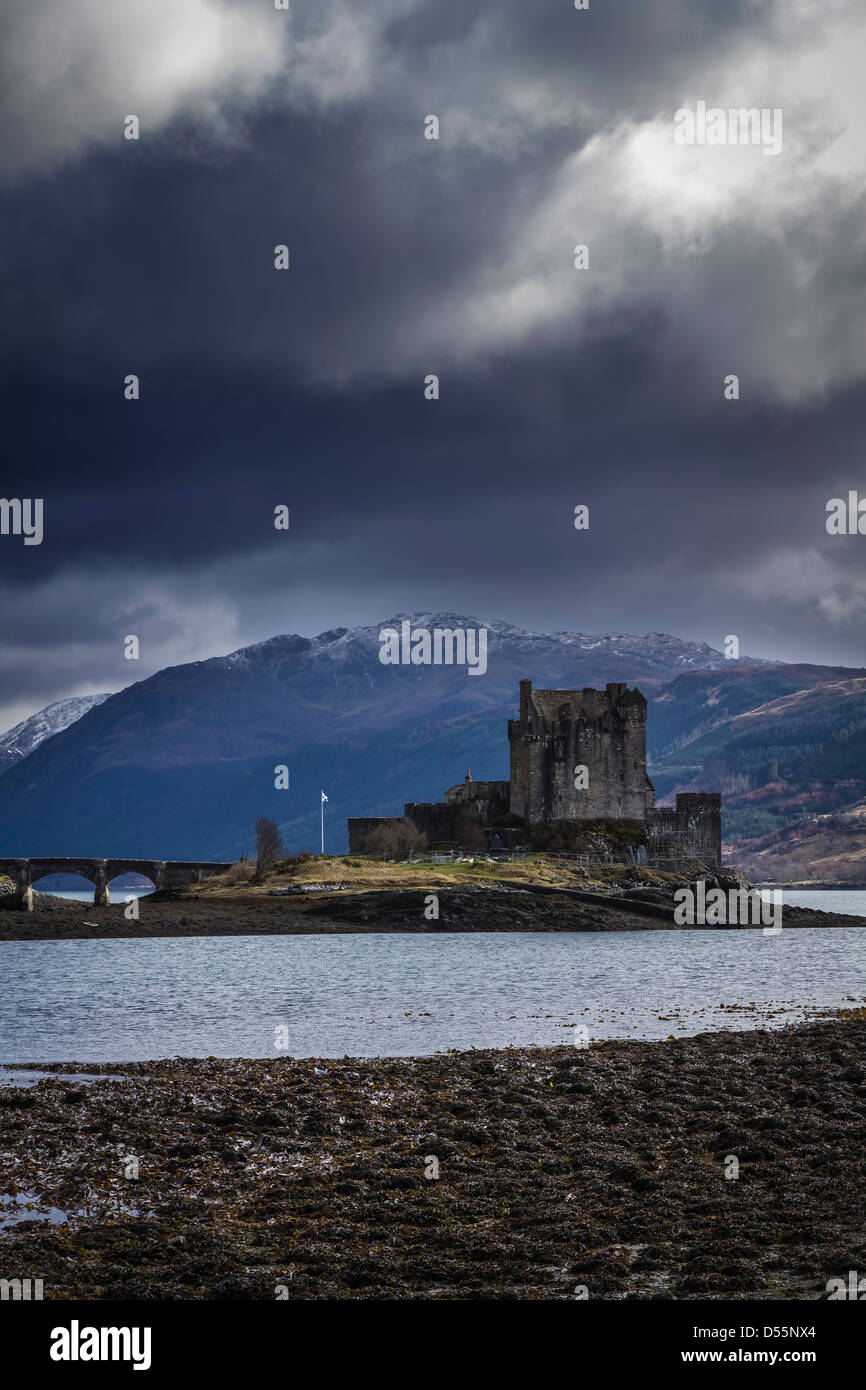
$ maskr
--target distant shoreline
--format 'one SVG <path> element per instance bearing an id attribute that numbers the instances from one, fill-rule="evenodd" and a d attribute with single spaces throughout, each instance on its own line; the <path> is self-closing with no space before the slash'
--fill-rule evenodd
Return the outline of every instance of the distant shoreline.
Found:
<path id="1" fill-rule="evenodd" d="M 861 884 L 844 882 L 833 882 L 801 881 L 792 883 L 768 882 L 757 882 L 753 885 L 760 891 L 778 889 L 782 891 L 805 892 L 834 891 L 839 892 L 866 892 L 866 883 Z"/>

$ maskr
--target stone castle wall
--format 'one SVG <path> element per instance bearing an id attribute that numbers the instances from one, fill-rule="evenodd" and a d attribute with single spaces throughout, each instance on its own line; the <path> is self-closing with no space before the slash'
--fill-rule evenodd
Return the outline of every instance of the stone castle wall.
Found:
<path id="1" fill-rule="evenodd" d="M 404 807 L 404 819 L 410 821 L 425 837 L 428 845 L 457 843 L 464 837 L 469 826 L 485 826 L 508 812 L 508 782 L 468 783 L 474 791 L 472 795 L 465 794 L 435 803 L 407 803 Z M 349 853 L 363 853 L 366 839 L 372 830 L 383 825 L 397 825 L 402 822 L 400 817 L 370 817 L 348 819 Z M 465 784 L 458 784 L 462 794 Z"/>
<path id="2" fill-rule="evenodd" d="M 531 680 L 520 682 L 520 718 L 508 722 L 511 763 L 511 810 L 532 825 L 550 820 L 610 818 L 644 820 L 654 803 L 653 787 L 646 773 L 646 700 L 640 692 L 620 683 L 609 683 L 604 692 L 592 689 L 533 692 Z M 584 788 L 575 787 L 575 769 L 582 766 L 588 770 L 588 785 Z"/>
<path id="3" fill-rule="evenodd" d="M 403 817 L 378 817 L 348 818 L 348 832 L 349 854 L 363 854 L 367 837 L 374 829 L 383 826 L 397 826 L 402 824 Z"/>
<path id="4" fill-rule="evenodd" d="M 647 847 L 649 855 L 673 859 L 696 859 L 712 866 L 721 865 L 721 795 L 717 793 L 677 793 L 675 808 L 653 808 L 647 819 Z"/>

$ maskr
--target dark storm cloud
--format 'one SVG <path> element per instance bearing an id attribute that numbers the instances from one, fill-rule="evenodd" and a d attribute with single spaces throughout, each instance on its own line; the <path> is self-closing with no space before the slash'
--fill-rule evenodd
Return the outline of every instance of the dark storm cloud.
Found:
<path id="1" fill-rule="evenodd" d="M 672 111 L 686 88 L 771 35 L 780 10 L 768 4 L 718 5 L 681 0 L 650 7 L 637 3 L 578 14 L 557 0 L 539 5 L 445 6 L 437 5 L 325 6 L 293 12 L 284 73 L 272 71 L 276 30 L 269 15 L 266 74 L 236 138 L 218 142 L 226 122 L 179 90 L 174 122 L 144 121 L 140 143 L 122 141 L 118 123 L 93 135 L 98 155 L 82 164 L 80 156 L 48 182 L 24 178 L 11 200 L 7 254 L 16 276 L 7 312 L 18 360 L 45 366 L 46 346 L 56 352 L 55 372 L 89 379 L 112 368 L 170 373 L 184 363 L 253 364 L 260 373 L 354 381 L 420 369 L 427 353 L 465 361 L 463 305 L 477 297 L 487 275 L 506 282 L 543 264 L 547 248 L 535 240 L 522 248 L 526 263 L 509 260 L 509 249 L 537 214 L 561 212 L 563 166 L 593 135 Z M 19 82 L 8 88 L 8 149 L 31 116 Z M 659 251 L 652 228 L 627 258 L 649 272 Z M 273 245 L 284 238 L 291 246 L 295 271 L 281 280 L 272 269 Z M 335 81 L 316 41 L 351 73 L 350 53 L 361 51 L 355 80 Z M 519 317 L 479 347 L 511 349 L 525 324 Z M 440 143 L 421 140 L 423 116 L 437 110 L 443 123 Z M 631 222 L 621 171 L 613 173 L 618 222 Z M 561 227 L 562 293 L 570 277 L 571 227 Z M 92 105 L 101 107 L 108 74 L 91 62 Z M 155 75 L 143 94 L 160 112 L 172 94 L 154 103 Z M 226 76 L 225 104 L 234 111 L 239 99 Z M 61 134 L 66 110 L 61 82 L 56 125 Z M 114 109 L 133 109 L 121 83 Z M 204 78 L 191 63 L 190 85 L 197 92 Z M 80 105 L 80 73 L 66 78 Z M 85 142 L 80 117 L 68 137 Z M 208 11 L 208 6 L 186 0 L 178 8 Z M 108 90 L 119 84 L 116 56 Z M 246 10 L 261 21 L 260 5 Z"/>
<path id="2" fill-rule="evenodd" d="M 142 674 L 289 630 L 308 632 L 436 605 L 546 627 L 667 629 L 712 641 L 736 631 L 755 652 L 859 660 L 866 599 L 856 538 L 827 538 L 823 503 L 859 480 L 863 366 L 863 181 L 831 160 L 838 120 L 822 102 L 821 41 L 863 39 L 852 6 L 694 3 L 603 5 L 578 14 L 563 3 L 294 5 L 289 22 L 263 5 L 160 0 L 120 22 L 101 5 L 81 1 L 4 18 L 17 75 L 3 86 L 6 126 L 4 248 L 4 496 L 45 496 L 46 540 L 37 550 L 0 542 L 0 724 L 62 693 L 117 687 L 131 678 L 118 653 L 124 632 L 143 636 Z M 671 153 L 672 110 L 693 97 L 786 108 L 785 156 L 764 160 L 759 150 Z M 49 62 L 46 12 L 67 40 L 68 67 Z M 123 142 L 119 125 L 130 110 L 142 114 L 142 140 Z M 577 275 L 570 259 L 576 241 L 591 244 L 592 272 Z M 591 532 L 577 536 L 570 519 L 577 501 L 591 505 Z M 742 400 L 725 403 L 720 384 L 729 371 L 742 375 Z M 291 533 L 273 532 L 273 506 L 292 507 Z M 272 269 L 276 242 L 291 246 L 291 273 Z M 141 376 L 142 400 L 122 401 L 126 373 Z M 441 141 L 423 141 L 423 117 L 440 115 Z M 422 399 L 426 373 L 441 375 L 441 400 Z"/>

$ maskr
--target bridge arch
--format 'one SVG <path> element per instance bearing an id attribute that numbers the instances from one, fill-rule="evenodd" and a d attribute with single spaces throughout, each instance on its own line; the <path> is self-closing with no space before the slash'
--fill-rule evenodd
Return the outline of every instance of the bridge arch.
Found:
<path id="1" fill-rule="evenodd" d="M 39 876 L 34 872 L 31 882 L 33 893 L 59 894 L 64 891 L 80 891 L 89 890 L 90 894 L 94 893 L 96 885 L 93 878 L 80 872 L 71 870 L 64 870 L 62 875 L 64 880 L 74 879 L 74 883 L 66 883 L 63 888 L 54 887 L 52 881 L 62 876 L 56 872 L 39 872 Z"/>
<path id="2" fill-rule="evenodd" d="M 173 861 L 113 858 L 40 858 L 0 858 L 0 875 L 8 876 L 14 884 L 14 906 L 25 911 L 33 911 L 32 883 L 53 874 L 75 874 L 94 886 L 94 906 L 109 905 L 109 883 L 123 874 L 135 873 L 149 879 L 156 890 L 178 888 L 193 884 L 213 875 L 224 873 L 230 866 L 228 862 Z"/>
<path id="3" fill-rule="evenodd" d="M 132 892 L 138 892 L 143 893 L 156 890 L 157 884 L 154 877 L 147 873 L 137 870 L 124 869 L 119 873 L 114 875 L 108 880 L 107 885 L 109 892 L 126 895 Z M 133 877 L 133 874 L 140 882 L 130 884 L 121 881 Z M 146 880 L 149 888 L 141 888 L 140 879 Z"/>

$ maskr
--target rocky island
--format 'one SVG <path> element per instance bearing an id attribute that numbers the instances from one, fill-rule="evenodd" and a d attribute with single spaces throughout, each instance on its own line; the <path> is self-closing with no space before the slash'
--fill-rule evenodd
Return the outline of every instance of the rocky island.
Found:
<path id="1" fill-rule="evenodd" d="M 386 863 L 350 857 L 302 855 L 275 865 L 259 878 L 250 862 L 187 889 L 153 893 L 139 900 L 139 918 L 130 918 L 122 900 L 100 907 L 35 891 L 32 912 L 0 911 L 0 940 L 15 940 L 397 932 L 596 932 L 689 929 L 690 924 L 677 921 L 675 893 L 692 882 L 730 894 L 750 887 L 741 875 L 723 869 L 694 880 L 679 874 L 619 865 L 580 868 L 575 862 L 541 854 L 524 862 L 495 863 L 481 858 L 452 863 Z M 784 927 L 848 927 L 866 925 L 865 918 L 786 906 Z M 13 885 L 0 883 L 0 903 L 12 901 Z M 743 926 L 720 924 L 718 929 L 762 929 L 762 924 L 751 920 Z"/>

